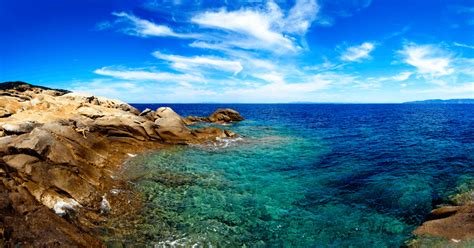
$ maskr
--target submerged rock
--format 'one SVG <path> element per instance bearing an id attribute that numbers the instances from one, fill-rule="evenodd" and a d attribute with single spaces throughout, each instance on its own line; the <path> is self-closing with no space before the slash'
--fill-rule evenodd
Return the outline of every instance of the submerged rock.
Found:
<path id="1" fill-rule="evenodd" d="M 97 213 L 109 214 L 115 202 L 110 200 L 103 194 L 121 182 L 112 177 L 123 159 L 144 150 L 162 147 L 163 143 L 178 144 L 193 144 L 209 142 L 221 138 L 237 136 L 233 132 L 211 127 L 196 129 L 189 128 L 181 116 L 168 107 L 162 107 L 155 111 L 147 110 L 141 112 L 128 104 L 115 100 L 34 86 L 19 82 L 0 84 L 0 105 L 2 109 L 0 119 L 0 192 L 0 230 L 10 230 L 7 246 L 19 243 L 40 247 L 53 245 L 80 247 L 99 247 L 103 246 L 94 233 L 98 220 Z M 214 118 L 218 121 L 231 121 L 239 119 L 232 111 L 226 110 Z"/>

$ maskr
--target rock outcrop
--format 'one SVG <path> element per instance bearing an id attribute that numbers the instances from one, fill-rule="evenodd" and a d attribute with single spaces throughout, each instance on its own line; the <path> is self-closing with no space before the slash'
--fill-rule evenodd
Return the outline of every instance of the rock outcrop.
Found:
<path id="1" fill-rule="evenodd" d="M 129 155 L 143 150 L 160 148 L 168 144 L 196 144 L 234 136 L 232 132 L 212 127 L 193 129 L 188 127 L 184 119 L 169 108 L 160 108 L 155 111 L 149 110 L 141 112 L 128 104 L 115 100 L 34 86 L 20 82 L 0 83 L 0 246 L 49 247 L 49 246 L 98 247 L 105 245 L 96 238 L 95 230 L 100 228 L 100 224 L 106 214 L 114 214 L 114 205 L 108 202 L 122 204 L 118 200 L 106 197 L 108 191 L 115 185 L 122 183 L 114 179 L 113 174 L 119 167 L 121 161 Z M 229 111 L 224 111 L 212 118 L 217 122 L 237 120 L 239 115 Z"/>
<path id="2" fill-rule="evenodd" d="M 444 238 L 449 243 L 459 243 L 459 247 L 470 247 L 469 245 L 463 246 L 464 242 L 471 242 L 474 238 L 474 202 L 471 201 L 458 206 L 444 206 L 433 210 L 425 222 L 412 233 L 418 236 L 418 238 L 414 243 L 423 244 L 425 237 L 435 237 Z M 412 245 L 412 247 L 418 247 L 421 245 Z M 439 247 L 448 245 L 441 245 L 440 243 Z"/>
<path id="3" fill-rule="evenodd" d="M 210 122 L 220 124 L 226 124 L 234 122 L 238 122 L 244 120 L 244 119 L 240 114 L 240 113 L 235 110 L 227 108 L 225 109 L 219 109 L 217 110 L 209 116 L 207 117 L 189 116 L 185 118 L 184 117 L 184 122 L 189 125 L 195 124 L 201 122 Z"/>

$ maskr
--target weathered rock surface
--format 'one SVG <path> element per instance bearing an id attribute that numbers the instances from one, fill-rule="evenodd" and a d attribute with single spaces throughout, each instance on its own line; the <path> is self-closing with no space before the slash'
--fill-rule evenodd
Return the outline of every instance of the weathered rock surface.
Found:
<path id="1" fill-rule="evenodd" d="M 413 232 L 416 235 L 425 235 L 445 238 L 448 240 L 458 240 L 459 242 L 474 239 L 474 203 L 470 203 L 462 206 L 449 206 L 443 207 L 433 210 L 427 221 L 425 222 Z"/>
<path id="2" fill-rule="evenodd" d="M 106 198 L 106 194 L 114 185 L 123 183 L 113 179 L 114 172 L 118 169 L 121 161 L 131 153 L 162 147 L 166 144 L 195 144 L 237 135 L 232 132 L 211 127 L 199 129 L 193 129 L 186 126 L 185 120 L 170 108 L 160 108 L 155 111 L 147 110 L 142 112 L 125 103 L 100 97 L 81 95 L 62 90 L 55 90 L 43 87 L 38 87 L 19 82 L 0 83 L 0 246 L 45 247 L 53 246 L 64 247 L 99 247 L 104 246 L 95 233 L 99 228 L 105 214 L 114 214 L 114 204 L 119 204 L 122 209 L 127 206 L 112 196 Z M 240 120 L 238 112 L 226 110 L 212 115 L 216 123 Z"/>
<path id="3" fill-rule="evenodd" d="M 227 108 L 228 109 L 219 109 L 217 110 L 209 116 L 207 117 L 189 116 L 183 119 L 184 122 L 188 125 L 190 125 L 201 122 L 210 122 L 220 124 L 226 124 L 234 122 L 238 122 L 244 120 L 244 119 L 240 114 L 240 113 L 235 110 Z"/>

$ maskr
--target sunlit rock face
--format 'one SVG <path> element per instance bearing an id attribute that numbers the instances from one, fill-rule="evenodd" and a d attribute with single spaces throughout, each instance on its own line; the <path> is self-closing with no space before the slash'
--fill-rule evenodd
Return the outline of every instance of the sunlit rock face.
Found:
<path id="1" fill-rule="evenodd" d="M 88 246 L 99 247 L 104 245 L 92 235 L 105 214 L 114 214 L 114 203 L 118 202 L 111 197 L 105 198 L 105 192 L 118 182 L 112 178 L 123 158 L 146 149 L 155 149 L 167 144 L 196 144 L 234 136 L 234 133 L 211 127 L 196 129 L 187 127 L 183 119 L 170 108 L 160 108 L 155 111 L 149 110 L 144 113 L 126 103 L 116 100 L 35 86 L 20 82 L 0 83 L 0 179 L 0 191 L 5 197 L 1 205 L 2 217 L 10 221 L 2 220 L 0 228 L 11 230 L 7 242 L 14 244 L 18 242 L 34 243 L 39 246 L 47 246 L 57 241 L 59 245 L 70 246 Z M 50 235 L 43 235 L 38 230 L 48 231 L 53 229 L 52 233 L 62 237 L 57 239 Z M 47 218 L 46 223 L 36 218 Z"/>

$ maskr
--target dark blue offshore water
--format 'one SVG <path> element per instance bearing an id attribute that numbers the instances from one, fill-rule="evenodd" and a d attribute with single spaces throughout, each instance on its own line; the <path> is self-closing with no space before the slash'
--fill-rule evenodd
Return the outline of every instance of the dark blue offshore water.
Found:
<path id="1" fill-rule="evenodd" d="M 447 202 L 450 195 L 457 193 L 474 178 L 474 105 L 352 104 L 171 104 L 135 105 L 139 109 L 169 106 L 182 116 L 192 115 L 207 116 L 218 108 L 229 107 L 237 110 L 247 119 L 243 122 L 223 127 L 240 134 L 243 138 L 208 146 L 176 147 L 141 155 L 130 161 L 127 168 L 129 174 L 143 174 L 136 182 L 137 189 L 143 193 L 146 202 L 143 212 L 146 221 L 140 227 L 139 237 L 133 237 L 150 245 L 164 246 L 168 245 L 228 247 L 244 246 L 251 247 L 398 247 L 411 237 L 411 233 L 436 205 Z"/>

